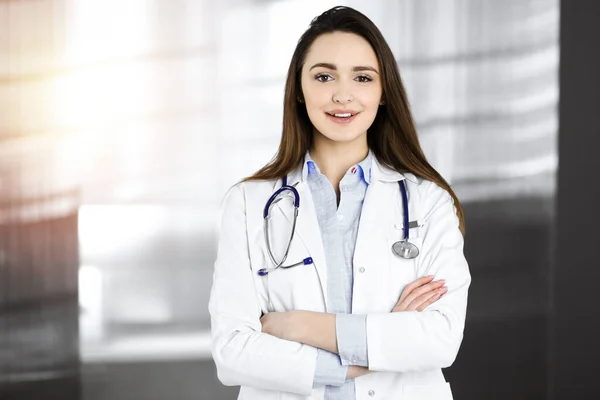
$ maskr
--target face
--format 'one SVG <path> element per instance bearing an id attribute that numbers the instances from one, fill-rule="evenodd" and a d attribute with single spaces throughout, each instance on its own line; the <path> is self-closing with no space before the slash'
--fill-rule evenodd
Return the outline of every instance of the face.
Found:
<path id="1" fill-rule="evenodd" d="M 302 92 L 308 115 L 314 127 L 314 134 L 336 142 L 351 142 L 357 140 L 366 140 L 366 132 L 376 117 L 381 100 L 382 90 L 379 65 L 375 52 L 366 40 L 355 34 L 343 32 L 335 32 L 322 35 L 315 40 L 307 53 L 301 75 Z"/>

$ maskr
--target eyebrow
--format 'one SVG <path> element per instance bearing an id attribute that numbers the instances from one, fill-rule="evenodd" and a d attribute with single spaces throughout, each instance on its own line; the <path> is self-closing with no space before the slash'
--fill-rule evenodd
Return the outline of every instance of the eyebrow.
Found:
<path id="1" fill-rule="evenodd" d="M 315 68 L 320 67 L 321 67 L 333 70 L 337 70 L 337 68 L 335 64 L 329 63 L 315 63 L 309 70 L 309 71 Z M 376 73 L 379 74 L 379 73 L 375 68 L 368 66 L 354 66 L 352 69 L 353 72 L 366 71 L 371 71 Z"/>

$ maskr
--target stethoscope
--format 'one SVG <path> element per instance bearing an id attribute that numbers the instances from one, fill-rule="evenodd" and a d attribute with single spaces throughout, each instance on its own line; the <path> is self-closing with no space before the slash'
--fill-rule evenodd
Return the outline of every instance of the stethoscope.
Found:
<path id="1" fill-rule="evenodd" d="M 264 220 L 263 227 L 267 251 L 272 262 L 275 266 L 270 268 L 263 268 L 258 271 L 259 276 L 265 276 L 269 273 L 279 268 L 290 268 L 302 265 L 309 265 L 313 263 L 313 259 L 310 257 L 305 258 L 301 261 L 290 265 L 283 265 L 288 255 L 289 251 L 295 232 L 296 223 L 300 204 L 300 197 L 295 185 L 287 185 L 287 175 L 282 178 L 282 186 L 270 196 L 264 208 L 263 215 Z M 291 234 L 283 257 L 281 261 L 277 262 L 272 252 L 269 237 L 269 226 L 268 221 L 270 217 L 269 213 L 272 206 L 281 200 L 280 195 L 285 192 L 291 192 L 294 198 L 294 211 Z M 399 184 L 402 197 L 404 219 L 403 230 L 403 239 L 394 243 L 391 249 L 394 254 L 402 258 L 408 259 L 412 259 L 417 257 L 419 253 L 417 246 L 409 242 L 409 221 L 408 198 L 405 183 L 401 180 Z"/>

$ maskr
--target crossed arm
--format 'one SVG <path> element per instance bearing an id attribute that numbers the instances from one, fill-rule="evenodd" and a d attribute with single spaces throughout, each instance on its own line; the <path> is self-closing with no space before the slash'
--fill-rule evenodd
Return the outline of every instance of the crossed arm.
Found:
<path id="1" fill-rule="evenodd" d="M 272 312 L 261 316 L 262 332 L 284 339 L 305 344 L 328 351 L 339 355 L 336 327 L 336 314 L 299 310 L 294 310 L 285 312 Z M 429 275 L 421 278 L 407 285 L 392 312 L 413 311 L 422 311 L 428 306 L 438 300 L 447 290 L 443 280 L 433 282 L 433 276 Z M 351 379 L 369 372 L 368 368 L 354 365 L 348 367 L 347 379 Z"/>

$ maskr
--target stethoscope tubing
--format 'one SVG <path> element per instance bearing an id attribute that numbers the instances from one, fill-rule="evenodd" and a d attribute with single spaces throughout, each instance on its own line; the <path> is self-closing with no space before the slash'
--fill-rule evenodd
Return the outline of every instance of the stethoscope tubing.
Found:
<path id="1" fill-rule="evenodd" d="M 264 207 L 263 216 L 264 219 L 267 220 L 270 208 L 273 203 L 278 196 L 285 191 L 292 191 L 294 198 L 294 206 L 297 211 L 300 205 L 300 197 L 298 192 L 296 188 L 292 186 L 287 185 L 287 175 L 282 178 L 282 186 L 275 192 L 271 196 Z"/>
<path id="2" fill-rule="evenodd" d="M 289 265 L 283 265 L 287 258 L 291 244 L 295 235 L 297 218 L 299 213 L 300 197 L 296 188 L 287 184 L 287 175 L 282 178 L 282 187 L 272 194 L 265 206 L 263 213 L 263 230 L 268 254 L 272 262 L 276 266 L 269 268 L 263 268 L 258 271 L 259 276 L 264 276 L 273 271 L 279 268 L 291 268 L 296 266 L 312 264 L 313 262 L 311 257 L 304 258 L 302 261 Z M 294 198 L 294 213 L 291 232 L 285 252 L 280 262 L 276 261 L 271 249 L 268 225 L 270 207 L 275 203 L 278 196 L 285 191 L 291 191 Z"/>
<path id="3" fill-rule="evenodd" d="M 302 265 L 308 265 L 313 263 L 313 259 L 310 257 L 305 258 L 297 263 L 285 266 L 283 264 L 286 260 L 295 234 L 297 218 L 299 213 L 300 200 L 300 196 L 296 188 L 287 184 L 287 174 L 282 179 L 282 186 L 270 196 L 264 208 L 263 215 L 264 222 L 263 229 L 268 254 L 272 262 L 276 266 L 269 268 L 263 268 L 258 271 L 259 276 L 265 276 L 269 273 L 279 268 L 290 268 Z M 277 262 L 272 252 L 270 242 L 268 225 L 269 217 L 269 213 L 271 206 L 277 202 L 278 196 L 286 191 L 291 191 L 294 198 L 294 213 L 291 232 L 285 252 L 280 262 Z M 419 252 L 417 247 L 408 241 L 409 237 L 409 221 L 408 198 L 405 182 L 400 179 L 399 183 L 403 206 L 403 229 L 402 240 L 395 243 L 392 247 L 392 252 L 398 256 L 404 258 L 415 258 Z"/>
<path id="4" fill-rule="evenodd" d="M 405 182 L 402 180 L 398 181 L 402 198 L 403 208 L 403 233 L 402 240 L 398 241 L 393 244 L 391 249 L 394 254 L 405 259 L 410 259 L 418 257 L 419 252 L 418 247 L 408 241 L 409 237 L 409 228 L 410 230 L 409 221 L 408 198 Z"/>
<path id="5" fill-rule="evenodd" d="M 408 199 L 407 192 L 405 184 L 403 180 L 398 181 L 400 187 L 400 191 L 402 196 L 403 210 L 404 223 L 403 224 L 403 240 L 408 242 L 409 236 L 409 220 Z"/>

